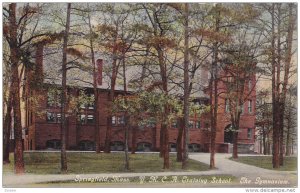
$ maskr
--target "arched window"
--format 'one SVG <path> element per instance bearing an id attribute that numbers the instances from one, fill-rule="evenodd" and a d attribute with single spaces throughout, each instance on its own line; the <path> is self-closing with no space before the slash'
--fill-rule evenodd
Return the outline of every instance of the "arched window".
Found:
<path id="1" fill-rule="evenodd" d="M 201 148 L 200 144 L 193 143 L 188 145 L 189 152 L 200 152 Z"/>
<path id="2" fill-rule="evenodd" d="M 175 143 L 169 143 L 170 152 L 176 152 L 177 151 L 177 147 Z"/>
<path id="3" fill-rule="evenodd" d="M 61 141 L 57 139 L 52 139 L 47 141 L 46 142 L 46 148 L 50 150 L 53 149 L 60 149 L 61 147 Z"/>
<path id="4" fill-rule="evenodd" d="M 234 133 L 234 131 L 233 133 L 231 126 L 232 128 L 231 124 L 230 124 L 226 126 L 224 130 L 224 143 L 233 143 Z"/>
<path id="5" fill-rule="evenodd" d="M 84 151 L 91 151 L 95 150 L 95 145 L 93 141 L 87 140 L 83 140 L 79 142 L 78 147 L 79 145 L 79 150 Z"/>
<path id="6" fill-rule="evenodd" d="M 147 152 L 151 151 L 152 144 L 147 142 L 141 142 L 139 143 L 138 143 L 137 147 L 137 151 L 140 151 Z"/>
<path id="7" fill-rule="evenodd" d="M 111 142 L 110 146 L 110 150 L 113 151 L 123 151 L 125 146 L 124 147 L 124 143 L 120 141 L 115 141 Z"/>

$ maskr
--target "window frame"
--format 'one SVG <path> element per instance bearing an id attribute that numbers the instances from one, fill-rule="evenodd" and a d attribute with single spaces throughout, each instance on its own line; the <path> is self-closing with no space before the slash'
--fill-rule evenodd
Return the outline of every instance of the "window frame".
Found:
<path id="1" fill-rule="evenodd" d="M 49 123 L 55 123 L 53 124 L 61 123 L 61 113 L 60 112 L 56 112 L 46 111 L 46 122 Z M 50 121 L 48 118 L 48 114 L 53 114 L 53 121 Z"/>
<path id="2" fill-rule="evenodd" d="M 248 113 L 252 113 L 253 112 L 252 109 L 252 100 L 248 100 Z"/>
<path id="3" fill-rule="evenodd" d="M 228 113 L 230 112 L 230 107 L 229 100 L 227 97 L 225 100 L 225 112 Z"/>
<path id="4" fill-rule="evenodd" d="M 195 121 L 195 128 L 197 129 L 201 129 L 201 121 L 197 120 L 199 121 Z"/>
<path id="5" fill-rule="evenodd" d="M 112 116 L 111 121 L 112 126 L 124 126 L 125 124 L 125 116 L 123 115 L 118 116 L 116 115 L 117 116 Z"/>
<path id="6" fill-rule="evenodd" d="M 188 125 L 189 130 L 190 129 L 194 129 L 195 127 L 195 123 L 194 125 L 195 121 L 193 120 L 189 120 Z"/>
<path id="7" fill-rule="evenodd" d="M 253 133 L 252 129 L 253 130 L 254 129 L 250 128 L 247 128 L 247 139 L 252 139 Z"/>
<path id="8" fill-rule="evenodd" d="M 95 124 L 95 119 L 94 114 L 84 114 L 82 113 L 78 115 L 77 124 L 84 125 L 90 125 Z M 93 118 L 93 122 L 90 122 L 88 121 L 90 116 L 94 117 Z"/>

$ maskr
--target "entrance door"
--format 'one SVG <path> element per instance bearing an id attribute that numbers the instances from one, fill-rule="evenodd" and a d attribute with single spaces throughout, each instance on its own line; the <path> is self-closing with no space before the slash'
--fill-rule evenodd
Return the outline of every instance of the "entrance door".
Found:
<path id="1" fill-rule="evenodd" d="M 225 127 L 224 132 L 224 143 L 233 143 L 234 135 L 233 136 L 233 131 L 231 129 L 231 125 L 229 125 Z"/>

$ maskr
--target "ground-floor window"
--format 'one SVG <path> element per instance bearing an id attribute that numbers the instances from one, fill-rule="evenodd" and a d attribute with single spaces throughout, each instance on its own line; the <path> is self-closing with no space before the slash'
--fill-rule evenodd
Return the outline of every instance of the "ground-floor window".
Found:
<path id="1" fill-rule="evenodd" d="M 46 143 L 46 148 L 49 149 L 60 149 L 61 147 L 61 141 L 57 139 L 51 139 L 53 140 L 48 140 Z"/>
<path id="2" fill-rule="evenodd" d="M 189 152 L 200 152 L 201 149 L 199 148 L 201 147 L 200 144 L 193 143 L 188 145 Z"/>
<path id="3" fill-rule="evenodd" d="M 177 151 L 177 147 L 175 143 L 171 143 L 169 144 L 170 150 L 170 152 L 176 152 Z"/>
<path id="4" fill-rule="evenodd" d="M 123 151 L 124 149 L 124 143 L 120 141 L 114 141 L 112 142 L 111 142 L 110 146 L 110 150 L 113 151 Z"/>
<path id="5" fill-rule="evenodd" d="M 247 130 L 247 138 L 250 139 L 252 138 L 252 130 L 253 129 L 249 128 Z"/>
<path id="6" fill-rule="evenodd" d="M 137 151 L 142 151 L 147 152 L 151 151 L 152 144 L 150 143 L 145 142 L 142 142 L 138 143 L 137 147 Z"/>
<path id="7" fill-rule="evenodd" d="M 84 141 L 80 141 L 78 145 L 79 146 L 79 150 L 84 151 L 90 151 L 95 150 L 95 145 L 93 141 L 87 140 L 82 140 Z"/>

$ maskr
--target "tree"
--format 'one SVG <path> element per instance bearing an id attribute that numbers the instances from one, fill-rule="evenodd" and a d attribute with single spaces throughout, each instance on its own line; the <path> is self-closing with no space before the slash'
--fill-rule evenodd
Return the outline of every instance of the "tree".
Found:
<path id="1" fill-rule="evenodd" d="M 66 139 L 67 135 L 66 131 L 67 123 L 67 99 L 67 87 L 66 83 L 67 77 L 67 51 L 68 39 L 70 27 L 70 21 L 71 7 L 71 3 L 67 3 L 67 10 L 66 23 L 63 40 L 63 47 L 62 54 L 63 52 L 62 65 L 62 87 L 61 108 L 61 144 L 62 142 L 61 151 L 61 172 L 66 174 L 67 170 L 67 165 L 66 144 Z"/>
<path id="2" fill-rule="evenodd" d="M 279 127 L 280 129 L 280 165 L 283 165 L 284 144 L 284 129 L 283 131 L 284 123 L 284 115 L 286 103 L 287 90 L 290 74 L 291 59 L 293 54 L 292 47 L 293 39 L 293 35 L 295 27 L 295 19 L 293 14 L 293 10 L 294 4 L 290 3 L 289 5 L 288 3 L 288 28 L 286 40 L 286 46 L 287 50 L 285 54 L 284 63 L 285 64 L 284 71 L 284 77 L 282 89 L 280 97 L 280 111 L 282 112 L 279 117 L 280 119 Z M 280 57 L 280 51 L 278 51 L 278 57 Z M 280 63 L 280 59 L 278 59 L 278 66 Z M 278 39 L 280 45 L 280 40 L 278 37 Z M 279 23 L 277 27 L 280 27 Z M 280 50 L 280 47 L 278 47 L 278 50 Z M 280 69 L 280 66 L 276 67 Z M 280 34 L 277 35 L 280 37 Z"/>
<path id="3" fill-rule="evenodd" d="M 285 119 L 286 125 L 286 156 L 290 156 L 292 152 L 293 151 L 291 151 L 293 147 L 292 146 L 293 144 L 291 143 L 294 137 L 298 135 L 295 135 L 295 128 L 297 128 L 297 121 L 296 115 L 297 115 L 296 111 L 295 102 L 297 97 L 296 92 L 296 86 L 295 88 L 292 84 L 287 93 L 288 95 L 286 106 L 286 115 Z"/>
<path id="4" fill-rule="evenodd" d="M 120 36 L 121 24 L 126 20 L 128 16 L 128 12 L 127 8 L 122 8 L 115 4 L 107 4 L 102 11 L 106 14 L 110 15 L 111 20 L 103 24 L 99 25 L 99 31 L 105 35 L 105 41 L 101 43 L 105 48 L 112 59 L 111 71 L 110 88 L 108 99 L 108 103 L 110 104 L 113 102 L 115 95 L 115 89 L 117 77 L 119 69 L 121 63 L 122 47 L 122 41 L 120 41 Z M 105 146 L 104 150 L 106 153 L 110 153 L 110 145 L 112 126 L 112 117 L 108 115 L 107 120 L 107 126 L 105 140 Z"/>
<path id="5" fill-rule="evenodd" d="M 225 63 L 224 72 L 226 73 L 224 82 L 226 86 L 225 91 L 225 106 L 227 105 L 229 107 L 231 126 L 229 129 L 233 132 L 233 152 L 232 156 L 234 159 L 238 158 L 238 135 L 240 128 L 240 121 L 244 106 L 244 103 L 248 101 L 252 101 L 253 96 L 252 92 L 255 87 L 256 83 L 255 77 L 256 67 L 256 62 L 252 54 L 253 54 L 247 45 L 246 46 L 244 41 L 242 44 L 236 47 L 229 48 L 227 61 Z M 247 87 L 247 83 L 250 81 L 251 82 L 250 87 Z"/>
<path id="6" fill-rule="evenodd" d="M 210 138 L 210 168 L 215 168 L 215 150 L 216 130 L 217 122 L 218 102 L 218 76 L 218 53 L 219 55 L 218 48 L 219 43 L 216 39 L 213 44 L 212 52 L 213 56 L 212 56 L 210 86 L 209 84 L 210 90 L 209 89 L 210 95 L 210 109 L 211 107 L 210 116 L 211 135 Z M 214 20 L 215 18 L 214 29 L 214 33 L 218 33 L 220 29 L 220 5 L 216 4 L 214 11 L 215 13 Z"/>
<path id="7" fill-rule="evenodd" d="M 17 32 L 18 28 L 16 17 L 16 3 L 9 4 L 9 8 L 8 12 L 9 14 L 8 18 L 9 22 L 8 26 L 9 26 L 8 32 L 6 37 L 9 44 L 10 50 L 11 72 L 12 77 L 11 82 L 12 80 L 11 86 L 12 108 L 14 112 L 14 127 L 15 147 L 14 157 L 15 161 L 15 172 L 18 174 L 24 174 L 24 166 L 22 138 L 21 112 L 20 107 L 20 82 L 19 73 L 18 69 L 20 60 L 20 48 L 18 44 L 18 36 Z"/>
<path id="8" fill-rule="evenodd" d="M 18 107 L 23 102 L 28 111 L 27 100 L 32 100 L 28 94 L 28 89 L 29 85 L 40 86 L 40 81 L 42 76 L 38 66 L 31 60 L 38 54 L 38 50 L 46 43 L 58 38 L 60 34 L 54 34 L 49 31 L 45 30 L 41 27 L 40 20 L 41 11 L 44 6 L 45 5 L 25 3 L 27 4 L 9 4 L 8 8 L 4 5 L 3 11 L 4 21 L 3 19 L 4 24 L 3 33 L 7 43 L 8 48 L 5 53 L 7 67 L 11 69 L 7 71 L 7 75 L 11 76 L 6 83 L 10 84 L 14 81 L 18 82 L 19 87 L 14 88 L 16 93 L 18 88 L 21 95 L 17 96 L 10 95 L 9 102 L 14 97 L 19 98 L 19 102 L 15 102 Z M 12 77 L 12 68 L 17 68 L 19 79 L 14 79 L 16 75 Z M 17 116 L 17 119 L 14 119 L 14 124 L 21 125 L 21 123 L 16 123 L 15 121 L 21 121 L 21 114 L 17 115 L 15 112 L 13 116 Z M 20 157 L 20 142 L 17 142 L 18 146 L 18 153 L 14 156 Z M 10 113 L 9 113 L 4 117 L 11 120 Z M 7 151 L 9 144 L 5 144 Z M 11 54 L 17 54 L 16 58 Z M 20 136 L 18 129 L 16 131 Z M 11 122 L 6 120 L 5 123 Z M 20 166 L 22 164 L 17 161 Z M 6 139 L 5 142 L 9 142 Z M 21 158 L 17 158 L 18 161 Z M 26 123 L 24 126 L 27 127 Z"/>
<path id="9" fill-rule="evenodd" d="M 165 4 L 142 4 L 144 10 L 150 25 L 144 26 L 143 30 L 147 32 L 147 36 L 144 36 L 144 40 L 152 53 L 151 53 L 155 58 L 155 62 L 158 67 L 158 72 L 154 72 L 159 76 L 159 80 L 154 77 L 154 81 L 150 87 L 156 88 L 154 87 L 160 88 L 161 92 L 166 96 L 169 94 L 168 81 L 168 72 L 169 68 L 167 67 L 168 61 L 168 57 L 167 53 L 169 48 L 175 47 L 174 43 L 170 35 L 172 27 L 171 25 L 173 20 L 168 13 L 169 7 Z M 162 118 L 160 136 L 160 154 L 164 159 L 164 164 L 163 168 L 168 170 L 169 166 L 169 124 L 167 118 L 171 110 L 167 103 L 164 107 L 164 113 L 162 114 Z"/>
<path id="10" fill-rule="evenodd" d="M 293 9 L 293 4 L 286 4 L 279 3 L 275 4 L 264 4 L 263 8 L 270 17 L 270 25 L 264 25 L 266 23 L 263 23 L 263 28 L 264 32 L 269 35 L 270 38 L 267 38 L 266 45 L 265 54 L 268 59 L 266 63 L 271 67 L 270 71 L 272 86 L 272 99 L 273 121 L 273 168 L 279 168 L 283 163 L 283 142 L 284 138 L 283 131 L 284 123 L 283 125 L 284 114 L 283 116 L 285 106 L 286 94 L 288 87 L 288 82 L 291 77 L 290 73 L 292 64 L 291 61 L 293 54 L 294 54 L 293 47 L 295 24 L 295 13 Z M 265 22 L 266 18 L 262 19 L 262 21 Z"/>
<path id="11" fill-rule="evenodd" d="M 9 57 L 8 50 L 8 45 L 3 42 L 3 163 L 6 164 L 10 163 L 9 155 L 10 143 L 11 130 L 12 118 L 12 111 L 11 94 L 12 88 L 10 84 L 11 83 L 10 76 L 10 70 Z"/>
<path id="12" fill-rule="evenodd" d="M 260 153 L 262 153 L 266 155 L 270 154 L 270 149 L 271 143 L 270 138 L 272 130 L 271 125 L 272 127 L 272 107 L 269 99 L 270 91 L 268 90 L 260 90 L 259 92 L 258 90 L 256 97 L 257 97 L 256 116 L 256 121 L 255 125 L 257 126 L 259 130 L 259 135 L 258 133 L 257 139 L 259 139 L 261 143 L 260 148 L 261 149 Z"/>
<path id="13" fill-rule="evenodd" d="M 184 145 L 182 168 L 185 169 L 187 168 L 188 155 L 189 135 L 189 97 L 190 93 L 189 82 L 189 21 L 189 4 L 185 3 L 187 4 L 184 4 L 184 102 L 183 106 L 184 122 L 184 141 L 183 145 Z"/>
<path id="14" fill-rule="evenodd" d="M 96 64 L 95 57 L 94 47 L 95 33 L 93 30 L 91 22 L 91 17 L 90 13 L 91 11 L 89 5 L 90 4 L 87 4 L 88 12 L 87 19 L 88 17 L 89 35 L 89 40 L 91 56 L 91 60 L 93 67 L 93 87 L 95 100 L 94 101 L 94 108 L 95 126 L 95 143 L 96 153 L 100 153 L 100 137 L 99 132 L 100 134 L 99 127 L 99 110 L 98 91 L 97 87 L 98 85 L 97 81 L 98 73 L 97 75 L 98 71 Z M 101 62 L 103 62 L 103 60 L 97 60 L 98 64 L 97 65 L 102 65 Z"/>

